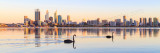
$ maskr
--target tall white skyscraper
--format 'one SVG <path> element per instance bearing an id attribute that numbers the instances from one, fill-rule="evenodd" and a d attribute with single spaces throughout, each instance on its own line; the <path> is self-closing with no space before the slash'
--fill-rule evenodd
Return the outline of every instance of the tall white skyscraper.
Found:
<path id="1" fill-rule="evenodd" d="M 45 17 L 45 21 L 49 21 L 49 13 L 47 9 Z"/>
<path id="2" fill-rule="evenodd" d="M 54 14 L 55 23 L 59 23 L 58 22 L 57 10 L 56 11 Z"/>

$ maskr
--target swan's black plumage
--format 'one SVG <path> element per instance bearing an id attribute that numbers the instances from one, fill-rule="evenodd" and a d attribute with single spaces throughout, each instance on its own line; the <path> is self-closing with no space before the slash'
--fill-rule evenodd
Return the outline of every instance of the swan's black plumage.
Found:
<path id="1" fill-rule="evenodd" d="M 112 38 L 112 36 L 106 36 L 106 38 Z"/>
<path id="2" fill-rule="evenodd" d="M 63 41 L 66 43 L 72 43 L 73 41 L 69 39 Z"/>
<path id="3" fill-rule="evenodd" d="M 113 33 L 115 32 L 112 32 L 112 36 L 108 35 L 108 36 L 105 37 L 107 38 L 113 38 Z"/>
<path id="4" fill-rule="evenodd" d="M 77 35 L 73 35 L 73 40 L 67 39 L 68 40 L 64 40 L 64 43 L 70 43 L 75 42 L 74 37 Z"/>

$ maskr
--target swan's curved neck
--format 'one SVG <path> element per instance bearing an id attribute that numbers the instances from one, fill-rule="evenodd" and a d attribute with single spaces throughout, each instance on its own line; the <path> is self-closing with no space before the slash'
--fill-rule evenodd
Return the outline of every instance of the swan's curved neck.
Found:
<path id="1" fill-rule="evenodd" d="M 73 43 L 75 41 L 74 37 L 76 36 L 74 34 L 73 39 Z"/>
<path id="2" fill-rule="evenodd" d="M 112 31 L 112 37 L 113 35 L 114 31 L 113 33 Z"/>

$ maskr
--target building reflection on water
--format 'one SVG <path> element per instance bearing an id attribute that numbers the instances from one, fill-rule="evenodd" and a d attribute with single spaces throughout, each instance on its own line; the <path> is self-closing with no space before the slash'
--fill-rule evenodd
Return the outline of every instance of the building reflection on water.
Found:
<path id="1" fill-rule="evenodd" d="M 141 38 L 142 37 L 147 37 L 147 32 L 150 38 L 151 36 L 152 38 L 152 34 L 154 37 L 157 37 L 159 32 L 159 29 L 70 29 L 66 28 L 68 29 L 58 28 L 53 28 L 55 29 L 47 28 L 43 29 L 39 28 L 32 29 L 28 28 L 25 28 L 24 31 L 24 36 L 25 34 L 24 38 L 27 38 L 27 35 L 34 34 L 35 32 L 35 38 L 41 38 L 40 34 L 41 35 L 42 32 L 43 34 L 42 35 L 45 35 L 45 38 L 62 38 L 62 35 L 66 35 L 68 37 L 66 38 L 70 38 L 68 36 L 74 35 L 70 33 L 80 33 L 83 35 L 81 36 L 93 35 L 100 36 L 107 35 L 112 32 L 115 32 L 115 35 L 119 36 L 119 35 L 123 34 L 123 36 L 126 36 L 126 34 L 132 36 L 137 33 L 138 34 L 139 32 Z M 17 30 L 15 29 L 8 29 L 11 30 Z"/>
<path id="2" fill-rule="evenodd" d="M 58 40 L 62 38 L 63 39 L 70 39 L 73 37 L 71 36 L 75 34 L 79 36 L 79 37 L 83 36 L 82 37 L 88 36 L 86 37 L 91 36 L 99 37 L 102 36 L 111 35 L 112 32 L 116 32 L 114 34 L 115 36 L 120 38 L 124 40 L 130 39 L 126 37 L 138 37 L 142 38 L 151 37 L 158 37 L 159 31 L 159 29 L 147 29 L 141 28 L 143 29 L 138 28 L 132 29 L 124 28 L 120 29 L 122 28 L 111 28 L 113 29 L 105 28 L 93 28 L 95 29 L 91 28 L 34 28 L 36 29 L 32 28 L 25 28 L 23 29 L 5 29 L 7 32 L 7 30 L 12 31 L 20 31 L 24 30 L 24 38 L 26 43 L 30 41 L 28 41 L 33 35 L 34 37 L 35 48 L 36 47 L 40 47 L 42 43 L 41 42 L 45 41 L 45 44 L 48 45 L 50 44 L 50 41 L 54 40 Z M 4 29 L 0 29 L 0 31 L 4 31 Z"/>
<path id="3" fill-rule="evenodd" d="M 120 36 L 122 33 L 124 37 L 124 39 L 128 38 L 124 36 L 128 36 L 126 35 L 134 36 L 135 34 L 139 34 L 141 38 L 142 37 L 152 37 L 152 35 L 155 37 L 157 37 L 159 32 L 159 29 L 124 29 L 126 28 L 122 29 L 78 29 L 80 28 L 75 29 L 71 29 L 67 28 L 68 29 L 58 28 L 52 28 L 54 29 L 50 28 L 44 28 L 46 29 L 37 28 L 33 29 L 27 28 L 25 28 L 24 31 L 24 38 L 26 38 L 29 36 L 27 35 L 35 34 L 35 38 L 41 38 L 40 34 L 41 35 L 42 32 L 43 34 L 42 35 L 45 35 L 45 38 L 62 38 L 62 35 L 65 35 L 65 37 L 70 38 L 69 36 L 73 35 L 74 33 L 83 34 L 80 36 L 87 36 L 92 35 L 90 36 L 94 35 L 98 36 L 102 36 L 105 35 L 103 36 L 110 34 L 111 32 L 115 32 L 116 37 L 117 36 Z M 15 29 L 8 29 L 11 30 L 17 30 Z M 147 36 L 148 35 L 150 36 Z"/>
<path id="4" fill-rule="evenodd" d="M 41 46 L 40 42 L 41 34 L 41 28 L 35 28 L 35 43 L 36 47 L 40 47 Z"/>

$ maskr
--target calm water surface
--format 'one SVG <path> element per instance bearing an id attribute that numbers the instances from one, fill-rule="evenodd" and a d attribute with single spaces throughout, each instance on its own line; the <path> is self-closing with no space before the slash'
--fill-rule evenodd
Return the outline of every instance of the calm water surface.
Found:
<path id="1" fill-rule="evenodd" d="M 160 28 L 0 28 L 0 53 L 160 53 Z M 72 39 L 74 34 L 78 35 L 75 38 L 75 43 L 72 43 L 68 44 L 64 43 L 64 40 L 69 39 L 73 40 Z M 114 38 L 106 38 L 107 35 L 112 35 L 112 32 L 114 32 Z"/>

